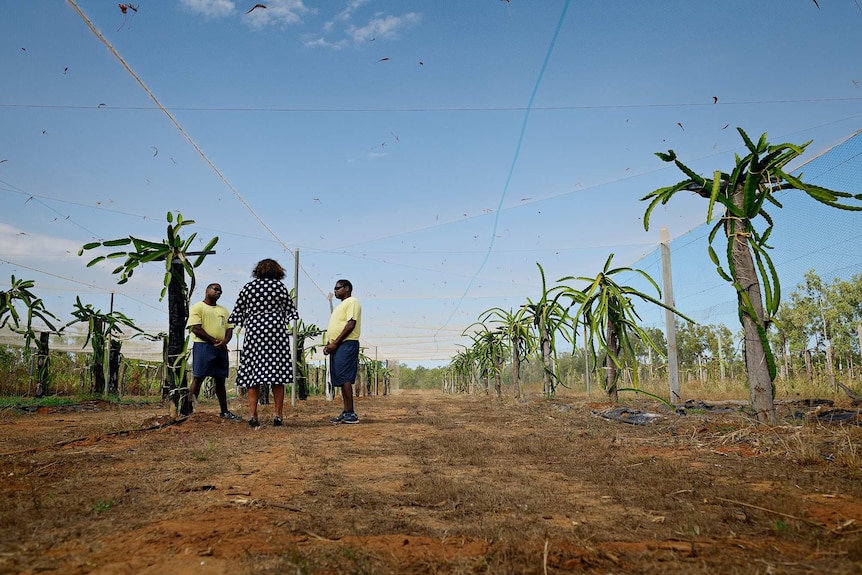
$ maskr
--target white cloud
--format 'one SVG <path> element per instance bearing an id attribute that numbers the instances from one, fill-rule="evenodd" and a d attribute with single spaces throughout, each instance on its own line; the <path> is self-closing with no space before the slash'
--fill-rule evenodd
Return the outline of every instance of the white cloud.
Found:
<path id="1" fill-rule="evenodd" d="M 344 48 L 347 42 L 344 40 L 337 42 L 331 42 L 322 37 L 311 40 L 307 40 L 303 42 L 303 45 L 310 48 L 319 47 L 329 48 L 337 50 Z"/>
<path id="2" fill-rule="evenodd" d="M 393 39 L 398 38 L 401 31 L 410 27 L 419 22 L 421 18 L 419 14 L 415 13 L 409 13 L 402 16 L 386 16 L 379 13 L 365 25 L 361 27 L 349 26 L 347 30 L 348 35 L 356 42 L 366 42 L 372 39 Z"/>
<path id="3" fill-rule="evenodd" d="M 180 4 L 193 12 L 209 18 L 218 18 L 227 16 L 234 12 L 235 8 L 235 2 L 231 0 L 180 0 Z"/>
<path id="4" fill-rule="evenodd" d="M 354 12 L 362 6 L 368 3 L 369 0 L 349 0 L 345 9 L 336 16 L 336 19 L 343 21 L 349 20 L 353 15 Z"/>
<path id="5" fill-rule="evenodd" d="M 303 0 L 269 0 L 265 2 L 266 9 L 259 8 L 244 16 L 252 27 L 259 28 L 267 26 L 297 24 L 302 22 L 302 17 L 312 11 L 304 5 Z"/>
<path id="6" fill-rule="evenodd" d="M 27 256 L 28 259 L 39 256 L 76 255 L 82 244 L 65 239 L 47 235 L 29 233 L 4 223 L 0 223 L 0 252 L 13 260 L 17 256 Z"/>
<path id="7" fill-rule="evenodd" d="M 265 0 L 261 2 L 266 8 L 259 7 L 247 12 L 242 8 L 240 14 L 249 25 L 255 28 L 262 28 L 268 26 L 296 24 L 302 22 L 302 17 L 313 11 L 304 5 L 303 0 Z M 232 0 L 180 0 L 180 4 L 192 12 L 211 18 L 221 18 L 238 13 L 236 2 Z M 256 3 L 248 3 L 248 8 L 251 9 Z"/>
<path id="8" fill-rule="evenodd" d="M 68 321 L 77 295 L 82 301 L 106 312 L 113 304 L 113 293 L 118 297 L 114 309 L 134 319 L 137 324 L 150 334 L 165 330 L 166 316 L 166 302 L 157 301 L 163 285 L 164 264 L 158 261 L 139 268 L 130 282 L 123 285 L 118 285 L 119 276 L 110 272 L 124 261 L 120 258 L 100 262 L 92 267 L 87 267 L 87 262 L 99 255 L 106 255 L 107 250 L 101 249 L 86 252 L 79 258 L 78 251 L 85 242 L 47 234 L 26 232 L 14 226 L 0 222 L 0 289 L 5 289 L 12 273 L 16 278 L 34 280 L 35 286 L 30 290 L 44 301 L 45 307 L 60 320 L 53 325 L 58 327 Z M 137 351 L 130 356 L 139 357 Z"/>

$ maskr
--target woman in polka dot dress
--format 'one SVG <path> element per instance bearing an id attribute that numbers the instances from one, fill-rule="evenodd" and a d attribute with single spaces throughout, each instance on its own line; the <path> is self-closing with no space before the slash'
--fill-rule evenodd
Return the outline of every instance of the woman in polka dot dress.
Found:
<path id="1" fill-rule="evenodd" d="M 252 273 L 254 279 L 241 288 L 228 322 L 244 328 L 244 343 L 237 376 L 237 386 L 247 388 L 250 412 L 249 426 L 255 428 L 260 426 L 257 409 L 261 384 L 269 384 L 272 388 L 276 412 L 273 425 L 278 427 L 283 425 L 283 413 L 285 385 L 294 382 L 289 336 L 289 322 L 300 317 L 288 290 L 282 282 L 285 272 L 281 265 L 271 258 L 259 261 Z"/>

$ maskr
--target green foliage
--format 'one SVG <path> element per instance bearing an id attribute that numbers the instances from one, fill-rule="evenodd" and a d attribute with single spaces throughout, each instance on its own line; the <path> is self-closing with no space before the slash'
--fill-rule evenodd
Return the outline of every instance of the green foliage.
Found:
<path id="1" fill-rule="evenodd" d="M 32 407 L 36 408 L 41 407 L 49 407 L 66 405 L 70 405 L 77 402 L 76 398 L 59 396 L 30 397 L 24 398 L 16 396 L 0 396 L 0 409 L 4 409 L 13 407 L 22 408 Z"/>
<path id="2" fill-rule="evenodd" d="M 534 302 L 528 297 L 527 302 L 519 312 L 519 317 L 531 323 L 536 334 L 537 340 L 537 351 L 543 363 L 544 369 L 543 381 L 545 393 L 550 396 L 554 396 L 556 384 L 560 381 L 560 376 L 557 361 L 556 336 L 566 324 L 569 318 L 566 309 L 554 299 L 551 299 L 542 265 L 537 262 L 540 273 L 542 285 L 542 292 L 540 298 Z M 565 336 L 566 332 L 562 332 Z"/>
<path id="3" fill-rule="evenodd" d="M 303 357 L 298 358 L 301 363 L 305 363 L 313 357 L 319 348 L 325 345 L 325 338 L 320 338 L 320 336 L 324 335 L 325 331 L 313 323 L 309 324 L 304 323 L 302 319 L 297 320 L 297 329 L 296 336 L 298 344 L 297 349 L 303 350 Z M 319 338 L 317 342 L 314 342 L 314 338 Z M 293 290 L 291 290 L 291 296 L 293 297 Z"/>
<path id="4" fill-rule="evenodd" d="M 765 317 L 761 318 L 764 328 L 768 328 L 778 310 L 781 298 L 779 278 L 768 252 L 770 247 L 767 243 L 773 228 L 773 220 L 763 208 L 767 202 L 778 208 L 783 207 L 774 194 L 783 190 L 801 190 L 817 201 L 840 209 L 857 211 L 862 210 L 862 206 L 848 201 L 862 201 L 862 196 L 828 189 L 804 182 L 786 172 L 785 166 L 804 152 L 810 141 L 800 146 L 788 143 L 769 145 L 765 132 L 755 144 L 741 128 L 737 128 L 749 152 L 744 158 L 737 157 L 735 169 L 730 173 L 715 171 L 712 179 L 702 177 L 679 161 L 673 150 L 655 154 L 664 161 L 673 163 L 689 177 L 674 185 L 655 190 L 641 199 L 651 201 L 644 215 L 644 227 L 648 231 L 650 215 L 656 206 L 666 204 L 678 191 L 690 191 L 709 199 L 707 222 L 713 221 L 716 202 L 725 209 L 709 234 L 709 255 L 721 277 L 734 285 L 740 297 L 740 313 L 756 318 L 757 314 L 744 285 L 740 282 L 732 255 L 733 241 L 727 241 L 725 269 L 712 244 L 719 231 L 724 230 L 728 238 L 745 237 L 754 259 L 765 302 Z M 775 370 L 765 330 L 761 330 L 761 338 L 770 361 L 770 372 L 774 378 Z M 755 222 L 760 217 L 767 225 L 762 232 L 757 229 Z"/>
<path id="5" fill-rule="evenodd" d="M 667 309 L 690 321 L 687 317 L 657 299 L 630 286 L 618 284 L 613 278 L 616 274 L 634 272 L 644 278 L 653 286 L 660 298 L 661 292 L 658 285 L 646 272 L 627 267 L 611 268 L 612 259 L 614 254 L 610 254 L 601 272 L 594 278 L 567 276 L 558 281 L 587 281 L 587 286 L 579 290 L 564 284 L 552 289 L 561 297 L 568 298 L 571 302 L 570 308 L 578 306 L 574 315 L 573 336 L 574 341 L 578 323 L 582 321 L 586 327 L 594 366 L 597 361 L 597 348 L 605 354 L 608 371 L 605 387 L 611 395 L 615 395 L 617 381 L 626 363 L 625 356 L 635 363 L 632 373 L 637 384 L 637 345 L 648 346 L 661 355 L 663 350 L 652 340 L 649 333 L 639 326 L 640 317 L 637 313 L 632 302 L 634 297 Z"/>
<path id="6" fill-rule="evenodd" d="M 513 382 L 517 389 L 517 397 L 521 396 L 520 365 L 536 352 L 539 342 L 535 334 L 531 331 L 529 319 L 525 316 L 528 309 L 525 305 L 517 312 L 513 313 L 511 309 L 507 311 L 498 307 L 492 308 L 481 313 L 478 319 L 481 324 L 488 322 L 496 327 L 503 339 L 501 343 L 507 347 L 512 356 L 513 376 Z"/>
<path id="7" fill-rule="evenodd" d="M 664 333 L 662 329 L 655 327 L 644 327 L 643 330 L 649 338 L 649 343 L 642 340 L 635 333 L 634 346 L 634 353 L 640 363 L 648 362 L 648 358 L 653 355 L 653 362 L 659 361 L 667 356 L 667 341 Z M 649 350 L 654 350 L 658 348 L 658 354 L 651 354 Z"/>
<path id="8" fill-rule="evenodd" d="M 27 408 L 53 407 L 73 405 L 95 401 L 107 401 L 104 396 L 99 394 L 87 393 L 75 393 L 71 395 L 52 395 L 40 397 L 23 397 L 7 395 L 0 395 L 0 409 L 15 408 L 29 409 Z M 144 397 L 127 397 L 122 399 L 114 398 L 109 403 L 115 403 L 119 405 L 145 405 L 151 403 L 152 399 Z"/>
<path id="9" fill-rule="evenodd" d="M 25 362 L 29 359 L 30 345 L 34 338 L 36 333 L 33 328 L 33 322 L 34 318 L 41 320 L 51 332 L 57 331 L 51 320 L 59 319 L 46 309 L 42 300 L 29 290 L 35 286 L 35 281 L 18 279 L 12 274 L 11 278 L 10 289 L 0 293 L 0 329 L 11 323 L 11 329 L 25 337 L 24 350 Z M 19 303 L 24 305 L 26 312 L 26 322 L 23 328 L 21 325 L 21 312 L 16 308 Z"/>
<path id="10" fill-rule="evenodd" d="M 752 399 L 758 403 L 758 418 L 774 419 L 774 409 L 771 388 L 776 375 L 776 366 L 768 336 L 769 328 L 779 309 L 781 294 L 779 278 L 768 251 L 771 247 L 767 244 L 773 228 L 773 220 L 764 208 L 767 202 L 778 208 L 783 207 L 774 194 L 784 190 L 800 190 L 819 202 L 839 209 L 862 211 L 862 195 L 836 191 L 807 183 L 785 171 L 786 166 L 802 154 L 810 142 L 800 145 L 785 143 L 773 146 L 767 142 L 765 132 L 755 144 L 741 128 L 737 129 L 749 153 L 745 157 L 736 156 L 736 164 L 731 173 L 715 171 L 711 179 L 701 176 L 678 160 L 674 150 L 655 154 L 663 161 L 673 163 L 688 177 L 674 185 L 657 189 L 641 199 L 650 202 L 644 214 L 644 227 L 648 231 L 651 212 L 659 205 L 664 205 L 680 191 L 693 192 L 709 200 L 707 223 L 712 222 L 717 203 L 723 210 L 709 235 L 708 253 L 720 277 L 732 284 L 738 295 L 740 324 L 757 333 L 760 343 L 759 350 L 752 345 L 746 347 L 747 365 L 750 372 Z M 728 240 L 723 263 L 713 244 L 720 230 Z M 758 376 L 759 366 L 767 365 L 769 381 L 758 381 L 766 378 L 766 373 Z M 762 231 L 757 228 L 761 221 L 766 225 Z"/>
<path id="11" fill-rule="evenodd" d="M 849 365 L 856 362 L 859 354 L 859 342 L 857 326 L 862 325 L 862 275 L 856 275 L 846 281 L 835 278 L 831 284 L 824 281 L 811 269 L 779 310 L 776 322 L 777 330 L 772 339 L 772 345 L 777 349 L 781 349 L 790 356 L 785 359 L 791 372 L 799 372 L 807 366 L 803 360 L 807 353 L 815 367 L 823 363 L 827 353 L 832 353 L 839 364 Z"/>
<path id="12" fill-rule="evenodd" d="M 509 345 L 517 354 L 519 358 L 525 358 L 534 353 L 537 346 L 537 338 L 530 328 L 530 319 L 526 312 L 529 309 L 525 306 L 515 313 L 510 310 L 505 310 L 499 307 L 491 308 L 481 313 L 478 318 L 479 322 L 484 326 L 488 322 L 495 326 L 498 331 L 503 334 Z"/>
<path id="13" fill-rule="evenodd" d="M 215 452 L 214 444 L 208 440 L 201 449 L 195 449 L 191 451 L 191 456 L 193 460 L 201 462 L 206 461 L 212 458 Z"/>
<path id="14" fill-rule="evenodd" d="M 446 368 L 434 367 L 436 368 L 426 368 L 420 365 L 415 368 L 411 368 L 403 363 L 399 365 L 399 384 L 401 389 L 439 389 Z"/>
<path id="15" fill-rule="evenodd" d="M 385 368 L 385 362 L 374 360 L 361 354 L 360 359 L 364 375 L 363 377 L 366 389 L 371 393 L 387 393 L 394 374 L 391 370 Z M 372 387 L 375 383 L 382 386 L 379 390 Z"/>
<path id="16" fill-rule="evenodd" d="M 481 377 L 487 380 L 494 377 L 496 383 L 495 387 L 499 393 L 501 385 L 500 380 L 505 359 L 508 350 L 505 335 L 502 330 L 491 330 L 481 322 L 476 322 L 463 331 L 461 335 L 467 335 L 467 331 L 474 326 L 479 325 L 480 329 L 470 335 L 473 342 L 471 347 L 476 365 Z"/>
<path id="17" fill-rule="evenodd" d="M 99 500 L 90 508 L 97 514 L 105 512 L 109 510 L 114 507 L 115 503 L 110 500 Z"/>
<path id="18" fill-rule="evenodd" d="M 656 283 L 644 272 L 627 268 L 611 269 L 612 253 L 597 278 L 564 277 L 560 282 L 574 279 L 588 282 L 587 287 L 579 290 L 563 284 L 548 289 L 543 268 L 538 263 L 542 281 L 542 295 L 535 301 L 529 299 L 516 313 L 498 308 L 492 308 L 480 314 L 477 322 L 468 327 L 463 334 L 472 337 L 472 344 L 454 357 L 444 373 L 457 389 L 463 389 L 465 380 L 476 383 L 477 378 L 495 377 L 499 388 L 505 369 L 505 353 L 512 353 L 511 382 L 520 388 L 520 368 L 523 361 L 526 373 L 533 370 L 529 361 L 534 357 L 542 367 L 543 390 L 547 397 L 553 396 L 557 384 L 566 385 L 565 381 L 585 374 L 590 364 L 587 353 L 576 347 L 579 320 L 583 319 L 588 332 L 589 352 L 594 367 L 601 358 L 613 366 L 609 392 L 615 389 L 616 381 L 629 360 L 634 361 L 633 378 L 637 382 L 637 361 L 651 349 L 660 357 L 665 356 L 667 344 L 660 329 L 644 330 L 637 323 L 640 319 L 634 309 L 631 298 L 636 297 L 666 308 L 662 302 L 631 287 L 618 285 L 611 277 L 619 272 L 634 272 L 643 276 L 661 293 Z M 559 334 L 573 345 L 573 353 L 559 356 L 556 343 Z M 568 308 L 560 302 L 565 299 L 571 300 Z M 577 313 L 569 312 L 576 307 Z"/>
<path id="19" fill-rule="evenodd" d="M 187 299 L 195 291 L 195 268 L 199 267 L 218 241 L 218 237 L 212 238 L 200 252 L 192 252 L 191 248 L 197 233 L 193 233 L 184 240 L 180 233 L 183 227 L 194 224 L 194 220 L 184 220 L 181 214 L 177 214 L 175 224 L 173 214 L 168 212 L 166 238 L 159 243 L 130 236 L 126 238 L 86 243 L 78 252 L 79 257 L 86 251 L 102 247 L 110 248 L 132 246 L 132 249 L 117 251 L 95 257 L 87 263 L 87 267 L 91 267 L 105 260 L 121 258 L 125 258 L 124 262 L 113 270 L 111 274 L 120 274 L 119 284 L 124 284 L 133 276 L 134 272 L 141 264 L 157 261 L 163 261 L 166 269 L 160 300 L 165 298 L 173 273 L 172 265 L 175 260 L 180 262 L 190 281 L 187 292 L 184 277 L 177 278 L 181 283 Z M 193 255 L 198 255 L 193 261 L 188 258 Z"/>
<path id="20" fill-rule="evenodd" d="M 143 330 L 136 325 L 133 320 L 118 311 L 112 311 L 106 314 L 99 309 L 95 309 L 91 304 L 82 304 L 80 297 L 76 295 L 76 302 L 72 314 L 74 319 L 65 324 L 64 328 L 79 323 L 88 323 L 88 330 L 86 339 L 81 348 L 85 347 L 95 335 L 102 341 L 110 334 L 120 336 L 123 332 L 121 326 L 127 326 L 143 335 Z M 95 340 L 93 346 L 95 351 L 96 344 Z"/>
<path id="21" fill-rule="evenodd" d="M 104 379 L 103 374 L 109 372 L 109 356 L 106 352 L 106 342 L 109 337 L 116 337 L 123 333 L 121 326 L 125 326 L 140 332 L 131 337 L 143 334 L 142 330 L 134 324 L 133 320 L 118 311 L 113 311 L 106 314 L 89 304 L 84 305 L 76 295 L 76 301 L 72 315 L 74 319 L 67 323 L 64 328 L 77 323 L 87 323 L 88 329 L 82 348 L 92 341 L 92 348 L 93 360 L 92 371 L 94 382 L 94 387 L 101 389 Z M 115 339 L 111 345 L 119 347 L 120 343 L 119 339 Z"/>
<path id="22" fill-rule="evenodd" d="M 494 376 L 499 389 L 501 376 L 505 363 L 505 354 L 512 353 L 513 365 L 526 361 L 535 354 L 543 365 L 543 380 L 546 393 L 552 396 L 559 379 L 559 370 L 556 363 L 556 335 L 565 319 L 565 311 L 558 303 L 549 299 L 543 268 L 538 263 L 543 287 L 541 297 L 535 302 L 527 297 L 527 303 L 516 312 L 499 308 L 491 308 L 479 314 L 478 321 L 467 327 L 461 335 L 472 337 L 472 344 L 453 358 L 447 371 L 450 378 L 457 381 L 460 388 L 465 380 L 477 384 L 476 378 Z M 478 330 L 470 331 L 475 326 L 479 326 Z"/>

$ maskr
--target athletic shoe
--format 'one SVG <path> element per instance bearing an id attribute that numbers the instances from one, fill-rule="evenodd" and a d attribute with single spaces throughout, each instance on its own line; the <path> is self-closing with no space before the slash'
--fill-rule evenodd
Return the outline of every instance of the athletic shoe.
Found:
<path id="1" fill-rule="evenodd" d="M 229 411 L 225 411 L 219 415 L 220 418 L 230 420 L 237 420 L 241 418 Z"/>
<path id="2" fill-rule="evenodd" d="M 341 423 L 347 424 L 355 424 L 359 423 L 359 419 L 357 415 L 353 412 L 345 413 Z"/>
<path id="3" fill-rule="evenodd" d="M 259 420 L 255 417 L 253 417 L 248 420 L 250 427 L 255 428 L 261 427 L 260 426 Z"/>
<path id="4" fill-rule="evenodd" d="M 280 417 L 275 417 L 273 421 L 273 426 L 276 427 L 282 427 L 283 425 L 283 419 Z"/>
<path id="5" fill-rule="evenodd" d="M 341 423 L 344 419 L 347 413 L 347 412 L 343 411 L 338 417 L 329 418 L 332 423 Z"/>

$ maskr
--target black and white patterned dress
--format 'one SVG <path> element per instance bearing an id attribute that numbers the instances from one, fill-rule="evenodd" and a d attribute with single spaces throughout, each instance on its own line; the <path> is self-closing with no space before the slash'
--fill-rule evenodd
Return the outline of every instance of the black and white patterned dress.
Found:
<path id="1" fill-rule="evenodd" d="M 237 326 L 242 326 L 244 333 L 243 349 L 237 374 L 237 386 L 245 388 L 257 386 L 261 384 L 280 385 L 292 383 L 294 379 L 291 357 L 289 335 L 290 329 L 289 322 L 300 317 L 286 287 L 280 280 L 257 278 L 246 284 L 241 290 L 228 321 Z"/>

